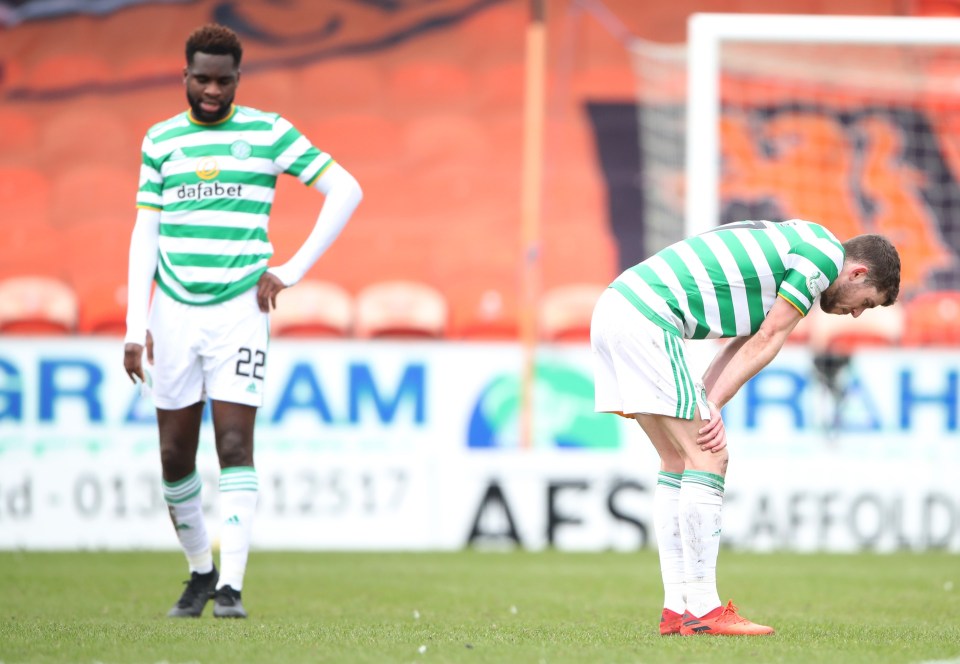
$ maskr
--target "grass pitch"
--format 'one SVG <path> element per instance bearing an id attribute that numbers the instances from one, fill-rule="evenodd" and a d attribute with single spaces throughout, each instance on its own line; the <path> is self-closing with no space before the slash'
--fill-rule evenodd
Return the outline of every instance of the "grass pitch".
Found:
<path id="1" fill-rule="evenodd" d="M 733 597 L 747 617 L 778 628 L 773 637 L 659 637 L 657 626 L 662 597 L 656 553 L 465 553 L 252 553 L 243 598 L 251 617 L 246 621 L 213 620 L 210 605 L 200 620 L 173 620 L 163 617 L 181 591 L 186 565 L 179 553 L 0 553 L 0 662 L 207 662 L 468 663 L 729 662 L 960 663 L 960 558 L 947 554 L 852 555 L 848 556 L 720 553 L 720 597 Z"/>

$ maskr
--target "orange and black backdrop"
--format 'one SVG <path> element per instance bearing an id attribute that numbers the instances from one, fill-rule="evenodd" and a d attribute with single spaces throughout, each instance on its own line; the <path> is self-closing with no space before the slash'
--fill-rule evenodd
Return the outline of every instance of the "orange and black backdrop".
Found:
<path id="1" fill-rule="evenodd" d="M 149 126 L 186 108 L 182 80 L 184 39 L 194 27 L 213 20 L 234 28 L 244 41 L 245 53 L 238 103 L 284 114 L 314 142 L 357 176 L 366 194 L 359 211 L 309 276 L 336 281 L 352 292 L 381 279 L 406 278 L 430 282 L 450 297 L 455 324 L 471 314 L 479 294 L 492 288 L 514 303 L 521 267 L 520 222 L 525 40 L 529 3 L 517 0 L 341 0 L 127 1 L 58 3 L 62 13 L 40 15 L 34 10 L 44 3 L 0 1 L 0 276 L 47 273 L 69 281 L 81 296 L 82 314 L 117 306 L 125 277 L 127 248 L 133 222 L 141 137 Z M 573 282 L 608 282 L 624 264 L 642 257 L 635 125 L 635 80 L 626 48 L 595 20 L 571 11 L 571 2 L 547 2 L 549 56 L 541 261 L 543 288 Z M 645 2 L 609 0 L 605 4 L 633 34 L 663 42 L 683 42 L 687 15 L 693 11 L 836 12 L 830 2 Z M 269 232 L 279 261 L 290 255 L 311 230 L 322 197 L 287 177 L 279 185 Z M 844 13 L 903 14 L 903 1 L 844 3 Z M 921 9 L 953 11 L 952 3 L 912 3 Z"/>

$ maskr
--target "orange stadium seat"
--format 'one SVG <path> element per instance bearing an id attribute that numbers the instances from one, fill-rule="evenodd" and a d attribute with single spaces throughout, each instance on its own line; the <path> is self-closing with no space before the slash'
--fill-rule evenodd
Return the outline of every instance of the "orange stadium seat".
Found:
<path id="1" fill-rule="evenodd" d="M 461 339 L 474 340 L 517 340 L 519 336 L 519 326 L 516 295 L 488 281 L 483 283 L 458 284 L 452 297 L 453 311 L 453 335 Z"/>
<path id="2" fill-rule="evenodd" d="M 61 232 L 42 220 L 34 221 L 28 217 L 22 221 L 16 218 L 8 220 L 0 211 L 0 224 L 3 228 L 3 240 L 0 244 L 0 279 L 27 274 L 38 274 L 57 275 L 65 278 L 67 274 L 62 270 L 59 262 L 61 243 Z"/>
<path id="3" fill-rule="evenodd" d="M 938 345 L 955 346 L 960 345 L 960 291 L 938 291 L 927 291 L 907 301 L 904 306 L 905 312 L 905 328 L 901 343 L 907 346 L 925 346 Z"/>
<path id="4" fill-rule="evenodd" d="M 2 69 L 0 69 L 0 92 L 4 92 L 21 87 L 25 79 L 25 68 L 23 64 L 14 59 L 8 59 L 2 62 Z"/>
<path id="5" fill-rule="evenodd" d="M 35 154 L 39 140 L 39 121 L 28 113 L 6 108 L 0 108 L 0 126 L 3 130 L 0 134 L 0 155 L 13 157 L 17 157 L 17 163 L 21 163 Z"/>
<path id="6" fill-rule="evenodd" d="M 588 341 L 590 337 L 590 324 L 594 307 L 597 301 L 607 284 L 578 283 L 559 286 L 547 290 L 541 297 L 538 310 L 539 336 L 546 341 Z"/>
<path id="7" fill-rule="evenodd" d="M 351 335 L 354 313 L 353 297 L 343 287 L 331 282 L 312 279 L 304 279 L 290 288 L 282 291 L 277 297 L 277 308 L 270 313 L 271 333 L 279 337 L 347 337 Z"/>
<path id="8" fill-rule="evenodd" d="M 40 276 L 19 276 L 0 280 L 0 334 L 60 334 L 71 333 L 76 330 L 78 319 L 78 307 L 77 296 L 69 285 L 57 279 Z"/>
<path id="9" fill-rule="evenodd" d="M 356 296 L 355 336 L 362 338 L 441 338 L 446 334 L 448 323 L 448 304 L 444 295 L 436 289 L 424 283 L 404 280 L 390 280 L 375 283 L 363 288 Z"/>
<path id="10" fill-rule="evenodd" d="M 0 166 L 0 202 L 2 202 L 2 214 L 4 225 L 17 223 L 29 226 L 33 224 L 46 223 L 48 219 L 51 184 L 49 178 L 37 168 Z"/>
<path id="11" fill-rule="evenodd" d="M 79 310 L 78 333 L 91 335 L 124 336 L 126 329 L 126 318 L 127 290 L 125 280 L 125 273 L 121 275 L 121 270 L 117 269 L 113 275 L 99 273 L 81 276 L 73 275 L 71 281 L 79 300 Z M 115 261 L 125 267 L 125 260 L 120 258 Z"/>
<path id="12" fill-rule="evenodd" d="M 98 223 L 105 219 L 116 219 L 128 215 L 129 222 L 122 227 L 126 242 L 136 214 L 135 207 L 138 173 L 136 168 L 121 169 L 113 166 L 100 166 L 88 164 L 64 172 L 53 180 L 51 203 L 51 212 L 54 225 L 64 227 L 79 224 Z"/>

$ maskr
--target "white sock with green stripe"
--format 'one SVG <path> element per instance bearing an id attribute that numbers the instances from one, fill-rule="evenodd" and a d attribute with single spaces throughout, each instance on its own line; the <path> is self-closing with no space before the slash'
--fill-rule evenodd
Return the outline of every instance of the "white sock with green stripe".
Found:
<path id="1" fill-rule="evenodd" d="M 654 513 L 653 517 L 664 589 L 664 607 L 682 615 L 685 608 L 684 589 L 684 560 L 679 523 L 679 505 L 681 481 L 682 474 L 660 471 L 654 493 Z"/>
<path id="2" fill-rule="evenodd" d="M 180 480 L 172 482 L 162 481 L 163 496 L 168 506 L 169 513 L 189 565 L 190 571 L 202 574 L 209 573 L 213 568 L 212 552 L 203 514 L 201 495 L 202 483 L 199 474 L 195 471 Z"/>
<path id="3" fill-rule="evenodd" d="M 680 528 L 684 555 L 686 609 L 697 618 L 720 606 L 720 601 L 716 585 L 716 570 L 722 522 L 721 516 L 724 488 L 724 477 L 704 471 L 686 470 L 682 476 L 679 497 Z"/>
<path id="4" fill-rule="evenodd" d="M 256 470 L 252 467 L 230 467 L 221 469 L 220 482 L 220 508 L 222 520 L 220 535 L 220 557 L 221 567 L 218 588 L 227 585 L 239 591 L 242 587 L 249 550 L 253 519 L 257 504 L 258 490 L 258 480 Z"/>

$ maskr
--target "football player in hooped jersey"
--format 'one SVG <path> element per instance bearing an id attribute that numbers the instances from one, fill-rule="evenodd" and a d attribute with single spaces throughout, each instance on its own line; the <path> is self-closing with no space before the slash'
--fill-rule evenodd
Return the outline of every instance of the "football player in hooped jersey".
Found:
<path id="1" fill-rule="evenodd" d="M 241 44 L 235 33 L 217 24 L 198 28 L 187 40 L 184 79 L 189 110 L 152 127 L 144 138 L 136 220 L 129 252 L 127 327 L 123 364 L 129 376 L 150 384 L 158 419 L 163 494 L 191 573 L 181 597 L 167 615 L 174 617 L 197 617 L 212 597 L 215 617 L 246 618 L 241 596 L 259 485 L 252 452 L 255 416 L 262 399 L 268 344 L 268 315 L 280 291 L 298 282 L 343 228 L 363 196 L 357 181 L 328 155 L 315 147 L 282 116 L 233 104 L 240 76 Z M 284 264 L 267 267 L 273 251 L 266 232 L 278 175 L 289 174 L 325 195 L 316 224 L 299 250 Z M 215 566 L 202 510 L 200 478 L 195 465 L 203 405 L 209 397 L 220 469 L 220 570 Z M 150 305 L 151 283 L 158 285 Z M 145 346 L 148 365 L 141 363 Z"/>
<path id="2" fill-rule="evenodd" d="M 741 617 L 732 602 L 722 606 L 715 583 L 728 452 L 721 408 L 778 353 L 790 332 L 818 300 L 823 312 L 858 317 L 865 309 L 894 304 L 900 287 L 900 260 L 896 248 L 881 235 L 861 235 L 841 243 L 824 227 L 801 219 L 779 223 L 755 221 L 731 223 L 677 243 L 622 273 L 599 298 L 590 327 L 594 362 L 596 410 L 635 418 L 655 447 L 661 462 L 654 498 L 654 517 L 664 590 L 660 634 L 761 635 L 775 631 Z M 701 379 L 693 375 L 684 357 L 684 339 L 731 338 L 717 353 Z"/>

